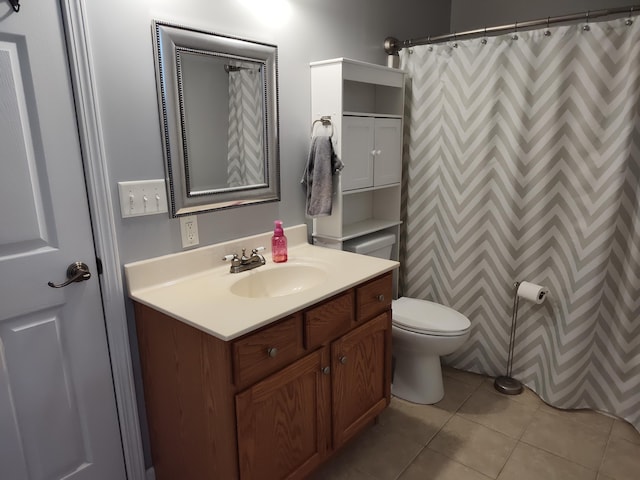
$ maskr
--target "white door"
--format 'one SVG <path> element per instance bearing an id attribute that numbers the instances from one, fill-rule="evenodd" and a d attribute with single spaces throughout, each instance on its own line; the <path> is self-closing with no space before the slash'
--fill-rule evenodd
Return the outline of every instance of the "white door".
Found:
<path id="1" fill-rule="evenodd" d="M 4 480 L 49 480 L 56 479 L 118 480 L 126 478 L 117 417 L 88 207 L 59 4 L 54 0 L 22 1 L 20 13 L 13 13 L 8 2 L 0 2 L 0 478 Z M 57 290 L 46 283 L 64 281 L 68 265 L 77 261 L 86 262 L 92 274 L 90 279 Z"/>
<path id="2" fill-rule="evenodd" d="M 373 166 L 372 159 L 375 152 L 373 151 L 374 143 L 374 130 L 373 125 L 374 119 L 369 117 L 345 116 L 342 123 L 342 132 L 341 161 L 345 164 L 341 172 L 341 187 L 343 191 L 369 187 L 373 186 Z"/>
<path id="3" fill-rule="evenodd" d="M 375 130 L 374 165 L 374 185 L 377 186 L 393 184 L 401 182 L 402 164 L 402 121 L 399 119 L 387 118 L 375 118 Z"/>

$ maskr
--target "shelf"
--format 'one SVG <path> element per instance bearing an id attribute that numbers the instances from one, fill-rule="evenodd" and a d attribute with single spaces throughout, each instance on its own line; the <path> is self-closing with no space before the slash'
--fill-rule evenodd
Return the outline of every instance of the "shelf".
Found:
<path id="1" fill-rule="evenodd" d="M 342 242 L 364 235 L 382 230 L 399 225 L 403 222 L 398 220 L 394 221 L 373 219 L 368 219 L 366 220 L 350 224 L 345 224 L 343 227 L 343 236 L 339 238 L 327 235 L 317 233 L 312 236 L 319 238 L 325 238 Z"/>
<path id="2" fill-rule="evenodd" d="M 344 117 L 345 116 L 365 117 L 386 118 L 395 118 L 402 119 L 404 116 L 395 114 L 387 113 L 376 113 L 364 112 L 347 111 L 343 112 Z"/>
<path id="3" fill-rule="evenodd" d="M 342 194 L 344 196 L 355 195 L 361 193 L 372 191 L 376 191 L 385 189 L 390 188 L 396 188 L 402 185 L 399 183 L 393 183 L 391 184 L 381 185 L 363 188 L 343 191 Z"/>

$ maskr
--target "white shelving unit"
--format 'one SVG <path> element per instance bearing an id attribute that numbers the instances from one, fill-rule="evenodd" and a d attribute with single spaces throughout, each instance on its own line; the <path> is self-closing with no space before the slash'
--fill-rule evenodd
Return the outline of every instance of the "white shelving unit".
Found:
<path id="1" fill-rule="evenodd" d="M 379 231 L 392 232 L 397 238 L 391 257 L 397 260 L 400 219 L 403 114 L 404 102 L 404 72 L 400 70 L 343 58 L 310 63 L 311 73 L 312 122 L 323 117 L 330 117 L 332 126 L 316 126 L 316 134 L 322 134 L 318 129 L 325 128 L 329 134 L 333 128 L 333 141 L 336 154 L 345 165 L 341 173 L 334 177 L 334 193 L 332 215 L 313 219 L 313 238 L 315 244 L 341 249 L 345 241 Z"/>

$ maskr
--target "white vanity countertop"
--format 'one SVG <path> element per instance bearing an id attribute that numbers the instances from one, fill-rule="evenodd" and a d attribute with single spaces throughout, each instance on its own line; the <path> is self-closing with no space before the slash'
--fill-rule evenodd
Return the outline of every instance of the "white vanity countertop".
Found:
<path id="1" fill-rule="evenodd" d="M 396 262 L 307 244 L 306 224 L 284 229 L 289 245 L 287 263 L 275 264 L 271 261 L 270 242 L 272 232 L 124 265 L 130 298 L 175 318 L 226 341 L 233 339 L 348 289 L 362 282 L 393 270 L 400 265 Z M 277 297 L 251 298 L 235 295 L 230 287 L 239 280 L 264 271 L 290 267 L 297 265 L 320 267 L 326 276 L 319 283 L 296 293 Z M 242 247 L 248 251 L 259 246 L 267 247 L 262 253 L 266 260 L 266 265 L 241 273 L 229 274 L 230 263 L 220 260 L 223 256 L 232 253 L 241 253 Z"/>

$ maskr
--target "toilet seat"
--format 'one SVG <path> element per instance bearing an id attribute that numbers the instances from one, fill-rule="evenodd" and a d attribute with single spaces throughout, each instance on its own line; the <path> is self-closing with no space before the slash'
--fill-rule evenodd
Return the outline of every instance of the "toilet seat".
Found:
<path id="1" fill-rule="evenodd" d="M 442 336 L 459 336 L 467 333 L 471 325 L 469 319 L 455 310 L 445 306 L 429 301 L 404 297 L 402 297 L 392 302 L 392 321 L 393 325 L 404 330 L 425 335 Z"/>

